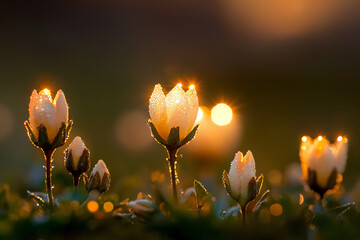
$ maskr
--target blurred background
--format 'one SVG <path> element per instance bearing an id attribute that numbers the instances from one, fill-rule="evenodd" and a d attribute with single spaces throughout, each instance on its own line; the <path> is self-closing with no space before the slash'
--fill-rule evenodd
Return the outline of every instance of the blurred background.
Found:
<path id="1" fill-rule="evenodd" d="M 54 97 L 58 89 L 64 90 L 70 109 L 70 119 L 75 120 L 69 141 L 55 153 L 54 174 L 55 194 L 72 182 L 63 165 L 63 152 L 75 136 L 80 135 L 91 152 L 92 166 L 101 158 L 105 161 L 112 176 L 111 192 L 120 194 L 120 198 L 135 198 L 138 191 L 151 192 L 151 181 L 159 181 L 165 189 L 170 188 L 165 150 L 151 138 L 147 125 L 148 113 L 148 100 L 155 84 L 160 83 L 168 91 L 179 81 L 186 87 L 195 83 L 203 113 L 197 138 L 183 149 L 178 169 L 183 188 L 191 187 L 193 179 L 200 179 L 211 192 L 219 188 L 218 196 L 225 196 L 221 181 L 221 172 L 228 169 L 236 151 L 253 151 L 258 174 L 264 173 L 267 184 L 277 184 L 288 181 L 297 181 L 299 170 L 298 151 L 301 137 L 306 134 L 315 137 L 321 134 L 333 142 L 339 134 L 349 137 L 349 156 L 344 178 L 345 189 L 353 189 L 360 177 L 360 2 L 355 0 L 291 0 L 284 0 L 148 1 L 143 0 L 125 1 L 0 1 L 0 183 L 8 182 L 19 194 L 25 195 L 25 189 L 44 191 L 44 161 L 40 150 L 34 148 L 27 137 L 23 123 L 28 117 L 29 98 L 33 89 L 50 88 Z M 231 108 L 232 116 L 225 119 L 226 125 L 220 126 L 211 119 L 210 112 L 217 103 L 225 103 Z M 229 116 L 225 109 L 219 117 Z"/>

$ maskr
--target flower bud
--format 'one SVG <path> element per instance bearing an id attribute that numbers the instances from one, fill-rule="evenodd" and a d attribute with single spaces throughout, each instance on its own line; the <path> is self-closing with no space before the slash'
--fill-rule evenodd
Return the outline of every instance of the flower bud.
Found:
<path id="1" fill-rule="evenodd" d="M 232 161 L 229 173 L 229 178 L 231 190 L 233 195 L 236 199 L 240 199 L 243 201 L 249 199 L 248 193 L 248 189 L 251 184 L 250 182 L 251 180 L 255 181 L 255 175 L 256 171 L 255 166 L 255 162 L 251 151 L 248 151 L 244 158 L 242 152 L 237 152 L 233 161 Z"/>
<path id="2" fill-rule="evenodd" d="M 310 188 L 322 196 L 327 190 L 331 189 L 336 185 L 337 175 L 343 173 L 346 162 L 348 145 L 347 138 L 339 137 L 336 143 L 332 144 L 324 137 L 320 136 L 313 140 L 307 136 L 303 136 L 300 148 L 300 158 L 303 171 L 303 175 L 304 179 L 308 184 Z"/>
<path id="3" fill-rule="evenodd" d="M 199 106 L 197 94 L 194 85 L 190 86 L 187 92 L 184 91 L 181 84 L 177 84 L 165 97 L 165 95 L 160 84 L 156 84 L 149 101 L 149 111 L 152 123 L 153 123 L 158 133 L 163 140 L 167 141 L 171 130 L 173 128 L 179 127 L 179 140 L 181 141 L 189 135 L 193 130 Z"/>
<path id="4" fill-rule="evenodd" d="M 38 93 L 35 89 L 30 97 L 29 112 L 29 121 L 25 123 L 30 138 L 33 143 L 41 148 L 50 147 L 54 148 L 63 145 L 67 138 L 68 137 L 72 122 L 68 120 L 68 107 L 64 93 L 60 89 L 53 100 L 50 92 L 47 88 Z"/>
<path id="5" fill-rule="evenodd" d="M 106 166 L 103 160 L 99 160 L 95 165 L 90 175 L 87 187 L 88 191 L 96 190 L 100 192 L 100 194 L 101 194 L 108 190 L 110 186 L 111 178 L 109 171 Z"/>
<path id="6" fill-rule="evenodd" d="M 77 136 L 74 139 L 65 152 L 65 166 L 68 171 L 75 177 L 79 177 L 80 175 L 88 170 L 90 166 L 90 152 L 86 147 L 84 143 L 81 138 Z"/>
<path id="7" fill-rule="evenodd" d="M 142 216 L 147 216 L 155 211 L 156 205 L 151 202 L 150 200 L 146 199 L 136 199 L 138 200 L 130 201 L 128 204 L 134 214 Z"/>

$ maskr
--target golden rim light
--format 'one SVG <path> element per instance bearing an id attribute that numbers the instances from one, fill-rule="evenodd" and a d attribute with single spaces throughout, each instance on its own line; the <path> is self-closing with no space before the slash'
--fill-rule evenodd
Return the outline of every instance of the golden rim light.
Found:
<path id="1" fill-rule="evenodd" d="M 339 135 L 336 140 L 336 141 L 340 142 L 345 141 L 343 142 L 347 142 L 347 138 L 343 136 Z M 309 140 L 307 136 L 303 136 L 301 139 L 302 142 L 305 142 Z M 322 141 L 324 138 L 324 137 L 320 135 L 317 137 L 318 141 Z"/>

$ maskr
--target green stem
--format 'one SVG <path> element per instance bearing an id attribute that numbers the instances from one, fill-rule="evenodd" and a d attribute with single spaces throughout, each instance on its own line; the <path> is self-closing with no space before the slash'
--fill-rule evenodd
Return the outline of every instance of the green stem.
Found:
<path id="1" fill-rule="evenodd" d="M 50 149 L 48 150 L 43 150 L 44 152 L 46 163 L 46 183 L 47 193 L 48 197 L 49 205 L 51 212 L 53 212 L 55 207 L 54 204 L 54 200 L 53 196 L 51 178 L 52 162 L 52 158 L 54 151 L 54 149 Z"/>
<path id="2" fill-rule="evenodd" d="M 177 174 L 176 167 L 178 156 L 177 157 L 178 148 L 167 148 L 168 153 L 168 157 L 167 159 L 169 163 L 169 170 L 173 192 L 173 196 L 176 202 L 180 201 L 179 200 L 178 197 L 177 188 L 177 184 L 179 184 L 179 182 Z"/>
<path id="3" fill-rule="evenodd" d="M 245 207 L 241 207 L 240 205 L 242 217 L 244 225 L 246 226 L 246 205 Z"/>
<path id="4" fill-rule="evenodd" d="M 79 181 L 81 174 L 82 173 L 78 174 L 80 173 L 74 173 L 72 174 L 73 178 L 73 183 L 75 191 L 79 186 Z"/>

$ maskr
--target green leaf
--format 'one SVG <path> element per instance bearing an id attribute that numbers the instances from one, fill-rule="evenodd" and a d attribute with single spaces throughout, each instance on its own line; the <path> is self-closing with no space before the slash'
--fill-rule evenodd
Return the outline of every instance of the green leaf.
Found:
<path id="1" fill-rule="evenodd" d="M 348 203 L 341 206 L 330 209 L 328 211 L 333 214 L 340 216 L 346 212 L 352 207 L 355 205 L 355 202 L 350 202 L 352 203 Z"/>
<path id="2" fill-rule="evenodd" d="M 43 195 L 44 193 L 40 194 L 42 193 L 36 193 L 28 191 L 27 192 L 28 194 L 30 198 L 31 198 L 40 206 L 45 210 L 48 210 L 47 201 L 48 203 L 47 197 Z"/>
<path id="3" fill-rule="evenodd" d="M 52 148 L 54 149 L 63 145 L 64 145 L 65 141 L 65 135 L 66 129 L 67 127 L 65 123 L 63 122 L 61 125 L 61 126 L 58 132 L 51 145 Z"/>
<path id="4" fill-rule="evenodd" d="M 235 200 L 236 200 L 233 196 L 232 191 L 230 185 L 229 177 L 228 173 L 224 170 L 223 172 L 222 179 L 224 186 L 229 196 Z"/>
<path id="5" fill-rule="evenodd" d="M 38 146 L 38 142 L 36 137 L 32 130 L 30 125 L 28 121 L 26 121 L 25 120 L 24 125 L 27 131 L 27 133 L 29 137 L 29 138 L 34 145 L 37 146 Z"/>
<path id="6" fill-rule="evenodd" d="M 47 133 L 47 130 L 45 126 L 41 124 L 37 127 L 38 132 L 39 136 L 38 134 L 38 145 L 42 148 L 48 148 L 50 144 L 49 141 Z"/>
<path id="7" fill-rule="evenodd" d="M 228 219 L 230 216 L 234 216 L 234 217 L 238 216 L 240 209 L 241 208 L 237 205 L 233 207 L 232 207 L 226 211 L 223 217 L 224 220 Z"/>
<path id="8" fill-rule="evenodd" d="M 249 182 L 248 185 L 248 193 L 246 197 L 247 198 L 246 200 L 246 204 L 256 198 L 257 194 L 257 183 L 255 179 L 255 177 L 252 177 Z"/>
<path id="9" fill-rule="evenodd" d="M 338 173 L 337 172 L 336 168 L 334 168 L 329 177 L 327 185 L 327 189 L 331 189 L 335 187 Z"/>
<path id="10" fill-rule="evenodd" d="M 259 194 L 262 188 L 264 179 L 264 175 L 262 174 L 257 178 L 256 182 L 256 186 L 257 190 L 256 196 Z"/>
<path id="11" fill-rule="evenodd" d="M 65 142 L 67 140 L 69 136 L 73 125 L 73 121 L 71 120 L 69 120 L 67 126 L 66 125 L 65 136 Z"/>
<path id="12" fill-rule="evenodd" d="M 180 138 L 179 131 L 179 127 L 174 127 L 172 128 L 171 128 L 168 138 L 167 144 L 170 146 L 175 146 L 173 147 L 179 146 Z"/>
<path id="13" fill-rule="evenodd" d="M 163 144 L 161 145 L 166 146 L 167 144 L 166 140 L 165 140 L 161 137 L 153 123 L 152 123 L 150 119 L 149 118 L 148 122 L 151 132 L 152 137 L 160 144 Z"/>
<path id="14" fill-rule="evenodd" d="M 255 211 L 259 210 L 260 206 L 268 200 L 268 195 L 270 191 L 268 190 L 266 190 L 262 196 L 257 202 L 255 206 L 253 211 Z"/>
<path id="15" fill-rule="evenodd" d="M 191 140 L 193 139 L 199 127 L 199 123 L 198 125 L 196 125 L 188 135 L 180 142 L 179 147 L 180 147 L 186 144 Z"/>
<path id="16" fill-rule="evenodd" d="M 201 207 L 206 199 L 209 197 L 209 194 L 206 189 L 200 181 L 194 180 L 194 187 L 198 204 L 199 207 Z"/>

